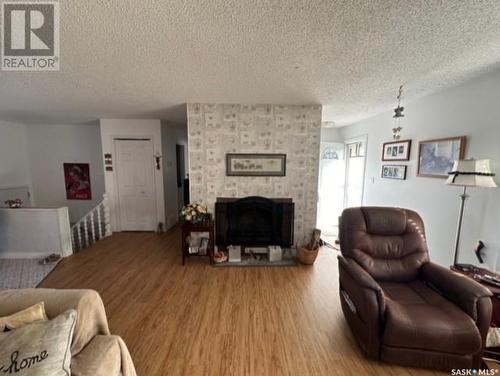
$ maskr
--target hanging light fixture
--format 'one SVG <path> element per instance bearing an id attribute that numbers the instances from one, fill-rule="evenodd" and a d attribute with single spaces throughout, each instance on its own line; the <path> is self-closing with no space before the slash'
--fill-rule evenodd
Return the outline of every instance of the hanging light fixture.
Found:
<path id="1" fill-rule="evenodd" d="M 405 107 L 401 106 L 401 101 L 403 93 L 403 86 L 402 84 L 399 88 L 399 92 L 397 98 L 398 101 L 398 105 L 394 110 L 395 113 L 393 117 L 394 119 L 393 138 L 397 140 L 401 138 L 400 133 L 403 128 L 401 126 L 401 120 L 405 115 L 403 114 L 404 108 Z"/>

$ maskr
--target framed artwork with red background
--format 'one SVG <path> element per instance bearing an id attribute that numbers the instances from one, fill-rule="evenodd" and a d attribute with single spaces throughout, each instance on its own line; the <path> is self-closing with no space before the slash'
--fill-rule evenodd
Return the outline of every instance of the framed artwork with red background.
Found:
<path id="1" fill-rule="evenodd" d="M 66 196 L 68 200 L 91 200 L 92 198 L 90 178 L 90 169 L 88 163 L 64 163 L 64 170 L 65 182 Z"/>

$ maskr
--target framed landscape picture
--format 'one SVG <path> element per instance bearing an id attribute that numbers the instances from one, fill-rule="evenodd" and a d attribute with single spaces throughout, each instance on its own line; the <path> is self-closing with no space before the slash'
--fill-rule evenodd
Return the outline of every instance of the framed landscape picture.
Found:
<path id="1" fill-rule="evenodd" d="M 226 176 L 285 176 L 286 172 L 286 154 L 226 154 Z"/>
<path id="2" fill-rule="evenodd" d="M 466 136 L 461 136 L 459 137 L 455 137 L 431 140 L 421 141 L 419 144 L 419 152 L 417 176 L 425 177 L 446 178 L 453 167 L 454 161 L 464 159 L 466 144 Z"/>
<path id="3" fill-rule="evenodd" d="M 390 179 L 405 180 L 406 178 L 407 170 L 407 166 L 405 165 L 384 165 L 382 166 L 382 170 L 381 177 L 383 178 Z"/>
<path id="4" fill-rule="evenodd" d="M 405 140 L 399 141 L 386 142 L 383 145 L 382 161 L 408 161 L 410 158 L 411 140 Z"/>

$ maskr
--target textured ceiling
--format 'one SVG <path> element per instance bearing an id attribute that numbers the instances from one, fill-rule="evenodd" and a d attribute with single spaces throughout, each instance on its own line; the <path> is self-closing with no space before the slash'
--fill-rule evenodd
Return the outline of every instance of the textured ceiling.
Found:
<path id="1" fill-rule="evenodd" d="M 392 107 L 400 84 L 405 82 L 407 100 L 460 82 L 493 67 L 500 59 L 500 0 L 415 1 L 411 0 L 377 1 L 359 0 L 296 1 L 264 0 L 259 1 L 201 0 L 197 1 L 111 0 L 61 0 L 61 70 L 57 72 L 0 72 L 0 119 L 40 122 L 82 122 L 97 118 L 150 117 L 182 121 L 186 102 L 310 104 L 324 104 L 324 119 L 340 124 L 352 122 Z"/>

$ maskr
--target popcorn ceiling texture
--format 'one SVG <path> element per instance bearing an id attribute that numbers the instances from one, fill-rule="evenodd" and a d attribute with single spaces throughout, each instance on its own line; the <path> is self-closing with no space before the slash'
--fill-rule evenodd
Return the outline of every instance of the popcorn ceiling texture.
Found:
<path id="1" fill-rule="evenodd" d="M 321 106 L 248 105 L 198 104 L 187 104 L 188 128 L 191 201 L 207 204 L 213 213 L 216 197 L 232 197 L 261 196 L 269 198 L 292 198 L 295 204 L 295 243 L 304 241 L 316 225 L 317 193 L 321 115 Z M 242 177 L 226 176 L 226 153 L 282 153 L 287 155 L 286 177 Z"/>
<path id="2" fill-rule="evenodd" d="M 151 118 L 185 122 L 185 103 L 217 103 L 322 104 L 326 119 L 341 124 L 351 123 L 394 107 L 398 86 L 405 83 L 405 106 L 413 98 L 463 81 L 499 63 L 500 0 L 494 0 L 371 0 L 260 0 L 256 1 L 232 0 L 61 0 L 61 72 L 0 72 L 0 119 L 40 122 L 63 122 L 84 121 L 99 118 Z"/>

